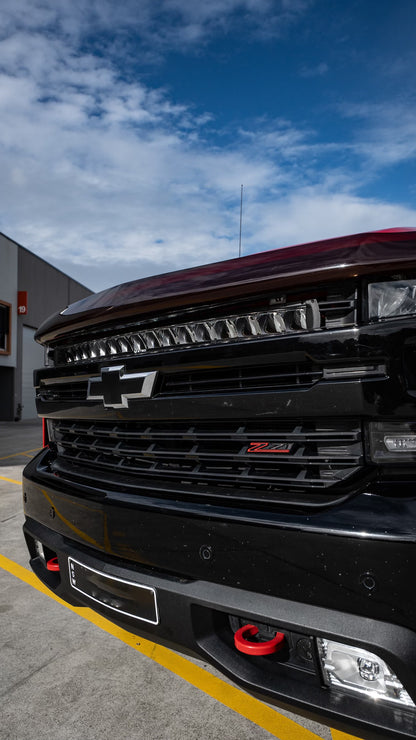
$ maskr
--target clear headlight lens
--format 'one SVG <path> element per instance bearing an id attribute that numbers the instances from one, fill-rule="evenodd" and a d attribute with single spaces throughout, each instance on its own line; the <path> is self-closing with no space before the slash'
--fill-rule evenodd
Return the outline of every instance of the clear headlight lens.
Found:
<path id="1" fill-rule="evenodd" d="M 375 283 L 371 283 L 368 287 L 369 315 L 370 319 L 377 319 L 405 316 L 416 314 L 416 279 L 414 280 L 396 281 Z"/>
<path id="2" fill-rule="evenodd" d="M 375 654 L 360 648 L 318 637 L 318 649 L 325 682 L 328 686 L 367 696 L 370 700 L 381 700 L 414 708 L 415 704 L 401 682 L 384 661 Z"/>

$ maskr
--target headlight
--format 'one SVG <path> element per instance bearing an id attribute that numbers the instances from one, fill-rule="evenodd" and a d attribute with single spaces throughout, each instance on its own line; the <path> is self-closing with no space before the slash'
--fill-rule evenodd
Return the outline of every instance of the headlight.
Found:
<path id="1" fill-rule="evenodd" d="M 416 314 L 416 280 L 405 280 L 403 281 L 396 281 L 375 283 L 371 283 L 368 287 L 369 315 L 369 319 L 379 319 L 404 316 Z"/>

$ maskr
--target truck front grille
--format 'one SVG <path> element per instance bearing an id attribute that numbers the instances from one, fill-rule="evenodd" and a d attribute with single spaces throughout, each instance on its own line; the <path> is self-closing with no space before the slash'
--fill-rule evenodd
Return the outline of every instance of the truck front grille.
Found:
<path id="1" fill-rule="evenodd" d="M 141 484 L 146 491 L 155 486 L 178 492 L 185 498 L 190 495 L 202 500 L 204 496 L 222 499 L 234 506 L 237 500 L 316 504 L 327 503 L 341 496 L 337 484 L 344 484 L 363 468 L 362 436 L 358 420 L 326 421 L 224 422 L 154 422 L 150 424 L 140 422 L 74 421 L 48 421 L 51 440 L 51 469 L 56 474 L 73 475 L 91 485 L 91 479 L 111 481 L 111 473 L 124 491 L 135 482 L 134 493 Z"/>

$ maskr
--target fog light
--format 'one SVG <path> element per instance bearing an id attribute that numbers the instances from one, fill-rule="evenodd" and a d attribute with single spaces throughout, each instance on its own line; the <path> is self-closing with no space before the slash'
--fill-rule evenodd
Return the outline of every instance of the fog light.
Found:
<path id="1" fill-rule="evenodd" d="M 379 679 L 380 673 L 380 667 L 379 663 L 368 659 L 364 657 L 359 657 L 357 662 L 359 673 L 361 677 L 368 681 L 374 681 Z"/>
<path id="2" fill-rule="evenodd" d="M 383 660 L 376 655 L 365 650 L 322 638 L 317 638 L 318 649 L 325 682 L 329 687 L 357 693 L 367 696 L 370 700 L 381 700 L 410 707 L 416 706 L 402 684 Z"/>

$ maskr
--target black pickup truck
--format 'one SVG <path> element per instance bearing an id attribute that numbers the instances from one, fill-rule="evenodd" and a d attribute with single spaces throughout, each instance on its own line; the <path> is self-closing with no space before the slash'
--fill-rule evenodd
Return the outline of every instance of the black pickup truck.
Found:
<path id="1" fill-rule="evenodd" d="M 26 467 L 24 475 L 25 534 L 32 568 L 42 582 L 69 603 L 89 606 L 132 632 L 212 663 L 246 690 L 270 702 L 366 737 L 413 738 L 416 734 L 416 538 L 416 229 L 390 229 L 291 247 L 130 282 L 79 301 L 44 322 L 36 337 L 45 346 L 46 366 L 35 373 L 38 414 L 44 419 L 45 447 Z"/>

